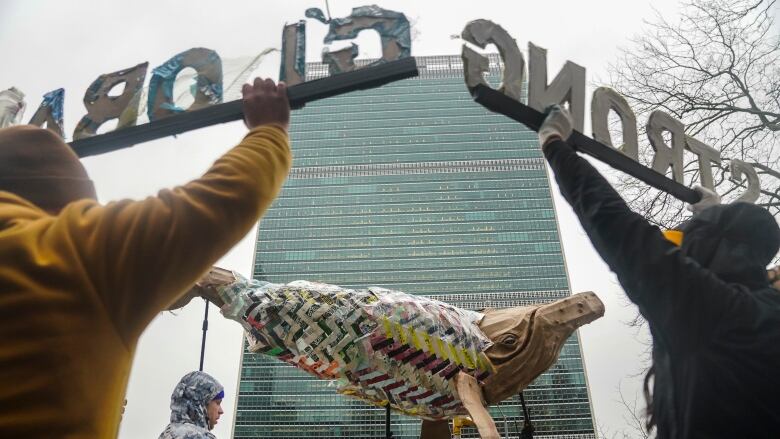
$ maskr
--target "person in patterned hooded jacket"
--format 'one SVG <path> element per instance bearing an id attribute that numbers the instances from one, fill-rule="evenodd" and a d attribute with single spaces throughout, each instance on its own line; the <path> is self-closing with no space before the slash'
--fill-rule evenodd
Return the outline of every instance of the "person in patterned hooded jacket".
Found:
<path id="1" fill-rule="evenodd" d="M 182 378 L 173 391 L 171 398 L 171 413 L 170 422 L 158 439 L 217 439 L 210 431 L 216 424 L 223 411 L 221 405 L 224 394 L 223 386 L 213 377 L 203 372 L 196 371 L 189 373 Z"/>

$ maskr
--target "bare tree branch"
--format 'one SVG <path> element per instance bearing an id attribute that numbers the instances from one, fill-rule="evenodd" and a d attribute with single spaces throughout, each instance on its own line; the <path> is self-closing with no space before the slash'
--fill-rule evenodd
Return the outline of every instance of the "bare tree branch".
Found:
<path id="1" fill-rule="evenodd" d="M 687 134 L 695 137 L 720 151 L 723 162 L 712 169 L 716 190 L 727 203 L 742 194 L 744 185 L 729 178 L 728 159 L 739 159 L 752 164 L 758 172 L 763 190 L 757 204 L 765 206 L 775 215 L 780 215 L 780 149 L 780 36 L 773 24 L 772 10 L 778 6 L 778 0 L 685 0 L 679 16 L 672 20 L 657 14 L 654 19 L 646 22 L 646 29 L 624 50 L 616 63 L 610 66 L 610 82 L 615 89 L 626 97 L 640 120 L 646 120 L 651 111 L 661 109 L 684 122 Z M 618 187 L 634 209 L 643 214 L 652 222 L 664 227 L 672 227 L 688 214 L 682 203 L 626 176 L 618 176 Z M 697 183 L 699 178 L 697 158 L 693 153 L 685 152 L 684 180 L 687 185 Z M 652 148 L 640 148 L 640 162 L 647 165 L 652 161 Z M 640 135 L 645 135 L 644 128 L 640 128 Z"/>

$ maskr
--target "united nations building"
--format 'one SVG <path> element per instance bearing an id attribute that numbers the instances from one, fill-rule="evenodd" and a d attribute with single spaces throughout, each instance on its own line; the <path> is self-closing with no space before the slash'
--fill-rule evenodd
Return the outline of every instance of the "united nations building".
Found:
<path id="1" fill-rule="evenodd" d="M 295 165 L 282 192 L 260 223 L 254 262 L 254 278 L 283 283 L 301 279 L 324 282 L 354 288 L 378 286 L 431 297 L 468 309 L 515 306 L 552 301 L 571 294 L 548 177 L 535 133 L 501 115 L 492 114 L 472 101 L 464 83 L 460 56 L 418 57 L 419 77 L 315 102 L 294 113 L 291 134 Z M 234 438 L 384 438 L 385 410 L 338 394 L 333 383 L 314 379 L 302 371 L 273 358 L 243 352 L 234 433 Z M 538 438 L 594 438 L 594 423 L 578 334 L 567 341 L 558 361 L 523 392 Z M 518 437 L 524 418 L 518 396 L 490 409 L 502 437 Z M 417 439 L 420 420 L 393 413 L 391 429 L 395 438 Z M 326 65 L 317 63 L 307 64 L 307 81 L 328 75 Z M 488 81 L 499 83 L 498 56 L 492 55 Z M 475 429 L 467 429 L 463 437 L 477 437 Z"/>

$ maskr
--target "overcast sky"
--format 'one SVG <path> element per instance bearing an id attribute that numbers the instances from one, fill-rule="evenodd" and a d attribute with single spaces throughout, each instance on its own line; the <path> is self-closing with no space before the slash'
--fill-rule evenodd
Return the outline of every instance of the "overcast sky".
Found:
<path id="1" fill-rule="evenodd" d="M 269 47 L 279 47 L 282 24 L 303 19 L 306 7 L 324 7 L 324 1 L 192 1 L 184 2 L 139 0 L 128 2 L 100 0 L 72 2 L 25 0 L 0 0 L 0 90 L 14 85 L 27 94 L 28 109 L 23 120 L 29 121 L 44 93 L 60 87 L 66 88 L 65 123 L 68 138 L 84 112 L 82 101 L 85 90 L 97 76 L 148 61 L 150 71 L 174 55 L 192 47 L 209 47 L 226 59 L 254 55 Z M 381 7 L 405 13 L 414 26 L 413 55 L 459 54 L 462 42 L 449 37 L 460 33 L 466 23 L 477 18 L 491 19 L 508 30 L 525 53 L 528 41 L 548 49 L 548 75 L 553 76 L 567 59 L 586 67 L 591 90 L 604 77 L 608 63 L 615 60 L 618 47 L 629 45 L 628 40 L 655 11 L 673 18 L 677 11 L 676 0 L 648 1 L 558 1 L 532 2 L 500 1 L 462 2 L 386 0 L 378 3 Z M 627 429 L 624 409 L 617 401 L 619 384 L 630 401 L 639 396 L 646 334 L 636 334 L 624 324 L 634 316 L 614 278 L 595 253 L 556 188 L 556 204 L 572 291 L 595 291 L 606 304 L 607 316 L 580 330 L 596 423 L 612 433 Z M 155 438 L 168 422 L 170 393 L 181 375 L 198 368 L 203 303 L 197 300 L 176 314 L 162 314 L 150 325 L 140 340 L 129 384 L 127 409 L 120 431 L 120 438 Z M 246 129 L 239 122 L 187 134 L 84 160 L 102 201 L 150 196 L 160 188 L 180 184 L 198 176 L 222 153 L 239 141 Z M 229 438 L 234 411 L 242 333 L 238 325 L 222 318 L 212 306 L 205 367 L 226 386 L 225 414 L 214 432 L 220 438 Z M 253 236 L 248 236 L 219 263 L 249 276 L 252 262 Z M 326 28 L 317 21 L 308 20 L 307 61 L 318 61 Z M 361 57 L 376 57 L 381 53 L 377 34 L 365 31 L 357 41 Z M 334 18 L 348 15 L 352 7 L 370 4 L 362 1 L 331 0 L 330 11 Z M 279 55 L 269 57 L 258 72 L 277 78 Z M 647 141 L 640 138 L 640 147 L 647 147 Z"/>

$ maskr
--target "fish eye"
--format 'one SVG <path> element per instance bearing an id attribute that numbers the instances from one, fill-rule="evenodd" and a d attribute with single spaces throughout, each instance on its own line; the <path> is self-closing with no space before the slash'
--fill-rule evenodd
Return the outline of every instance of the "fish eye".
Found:
<path id="1" fill-rule="evenodd" d="M 518 339 L 515 335 L 511 334 L 506 334 L 500 338 L 499 342 L 506 345 L 514 345 L 517 343 Z"/>

